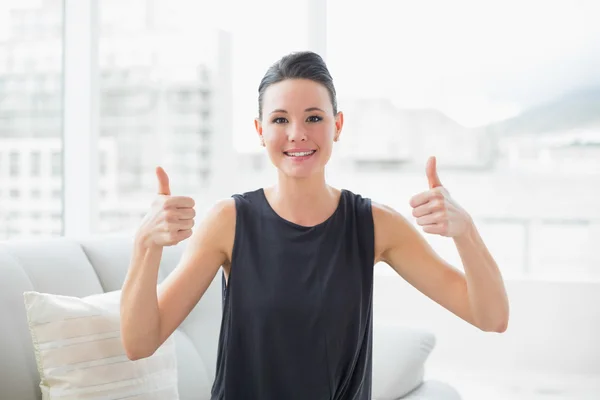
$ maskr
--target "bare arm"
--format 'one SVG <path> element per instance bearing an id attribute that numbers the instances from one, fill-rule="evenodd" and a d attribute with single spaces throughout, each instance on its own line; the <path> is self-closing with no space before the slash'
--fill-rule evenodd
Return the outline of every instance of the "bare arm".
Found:
<path id="1" fill-rule="evenodd" d="M 136 236 L 132 257 L 126 278 L 122 288 L 120 311 L 122 343 L 129 358 L 134 359 L 142 358 L 153 353 L 157 342 L 157 333 L 160 328 L 160 323 L 156 291 L 159 265 L 164 248 L 158 246 L 147 247 Z"/>
<path id="2" fill-rule="evenodd" d="M 201 298 L 214 278 L 219 268 L 228 262 L 232 244 L 235 220 L 235 207 L 232 198 L 217 203 L 208 213 L 206 217 L 191 237 L 179 263 L 172 273 L 157 288 L 158 270 L 163 249 L 158 246 L 146 247 L 141 240 L 136 240 L 132 262 L 122 290 L 121 311 L 121 329 L 123 344 L 129 359 L 137 359 L 147 357 L 154 353 L 184 320 Z"/>
<path id="3" fill-rule="evenodd" d="M 465 273 L 455 268 L 439 257 L 427 242 L 409 222 L 391 208 L 374 204 L 373 209 L 378 259 L 387 263 L 416 288 L 436 302 L 471 324 L 485 331 L 502 332 L 507 329 L 509 314 L 509 303 L 500 270 L 478 232 L 470 216 L 450 195 L 438 177 L 435 157 L 431 157 L 427 162 L 426 171 L 430 190 L 414 195 L 410 203 L 413 208 L 413 216 L 425 232 L 452 238 L 460 255 Z"/>
<path id="4" fill-rule="evenodd" d="M 192 237 L 177 267 L 159 286 L 158 305 L 161 320 L 160 327 L 159 344 L 163 343 L 185 319 L 201 298 L 213 280 L 220 267 L 229 265 L 230 263 L 235 231 L 235 204 L 233 199 L 226 199 L 216 204 L 202 224 Z"/>
<path id="5" fill-rule="evenodd" d="M 202 296 L 221 265 L 227 264 L 233 242 L 233 234 L 235 227 L 235 206 L 232 198 L 217 203 L 208 213 L 196 231 L 192 234 L 193 219 L 195 215 L 193 208 L 194 203 L 191 198 L 170 196 L 166 174 L 161 170 L 157 172 L 160 184 L 159 195 L 152 208 L 145 218 L 135 238 L 133 253 L 127 275 L 122 288 L 120 312 L 122 342 L 129 359 L 137 359 L 149 356 L 168 338 L 189 313 Z M 177 267 L 165 280 L 157 291 L 158 271 L 164 246 L 173 245 L 191 237 L 187 247 Z"/>
<path id="6" fill-rule="evenodd" d="M 431 299 L 467 322 L 485 331 L 504 332 L 508 319 L 508 306 L 502 280 L 499 272 L 493 260 L 484 249 L 482 242 L 471 242 L 477 240 L 469 234 L 469 238 L 456 240 L 461 243 L 460 250 L 466 274 L 454 267 L 438 256 L 425 239 L 405 218 L 391 208 L 373 203 L 373 209 L 377 250 L 377 262 L 382 261 L 389 265 L 410 284 Z M 461 244 L 469 241 L 474 245 Z"/>

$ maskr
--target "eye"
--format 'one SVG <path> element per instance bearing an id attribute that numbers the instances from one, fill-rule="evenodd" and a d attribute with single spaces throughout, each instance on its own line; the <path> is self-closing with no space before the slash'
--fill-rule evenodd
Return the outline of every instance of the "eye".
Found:
<path id="1" fill-rule="evenodd" d="M 306 119 L 310 122 L 319 122 L 323 120 L 324 119 L 320 116 L 314 115 L 315 116 L 311 116 Z"/>
<path id="2" fill-rule="evenodd" d="M 280 124 L 288 122 L 287 121 L 287 119 L 282 117 L 276 117 L 278 118 L 274 118 L 272 122 L 276 124 Z"/>

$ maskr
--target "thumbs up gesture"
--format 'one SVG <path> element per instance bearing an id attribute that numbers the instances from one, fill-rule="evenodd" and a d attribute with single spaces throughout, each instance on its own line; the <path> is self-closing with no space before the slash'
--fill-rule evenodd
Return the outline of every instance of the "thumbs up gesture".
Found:
<path id="1" fill-rule="evenodd" d="M 422 227 L 423 231 L 432 234 L 436 234 L 448 237 L 459 237 L 467 231 L 472 223 L 470 215 L 452 199 L 448 191 L 442 184 L 437 172 L 436 161 L 436 157 L 430 157 L 427 162 L 426 169 L 426 174 L 429 186 L 429 190 L 418 194 L 411 198 L 410 204 L 413 209 L 412 213 L 416 220 L 417 224 Z"/>
<path id="2" fill-rule="evenodd" d="M 158 183 L 158 192 L 157 196 L 152 204 L 150 211 L 146 214 L 138 231 L 138 235 L 146 247 L 160 247 L 174 245 L 188 238 L 192 235 L 192 228 L 194 225 L 194 218 L 196 214 L 194 209 L 195 203 L 193 199 L 189 197 L 179 196 L 171 196 L 168 174 L 161 167 L 157 167 L 156 172 Z"/>

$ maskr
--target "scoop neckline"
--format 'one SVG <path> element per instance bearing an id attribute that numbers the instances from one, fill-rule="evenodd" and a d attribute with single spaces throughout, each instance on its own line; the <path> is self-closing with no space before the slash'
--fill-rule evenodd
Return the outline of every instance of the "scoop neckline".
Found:
<path id="1" fill-rule="evenodd" d="M 305 230 L 310 230 L 318 228 L 327 224 L 338 214 L 342 207 L 344 196 L 346 189 L 340 189 L 340 195 L 337 206 L 333 213 L 330 216 L 320 223 L 311 226 L 301 225 L 284 218 L 276 212 L 270 203 L 266 196 L 265 192 L 264 187 L 260 187 L 259 191 L 270 213 L 274 215 L 277 219 L 295 228 Z"/>

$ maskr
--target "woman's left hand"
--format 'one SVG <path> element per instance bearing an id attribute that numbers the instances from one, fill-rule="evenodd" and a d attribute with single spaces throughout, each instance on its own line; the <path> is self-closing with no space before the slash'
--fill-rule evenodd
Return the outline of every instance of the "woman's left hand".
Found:
<path id="1" fill-rule="evenodd" d="M 410 204 L 413 209 L 412 215 L 418 219 L 416 219 L 417 224 L 422 227 L 423 231 L 432 234 L 455 238 L 465 234 L 471 227 L 473 223 L 469 214 L 452 198 L 447 190 L 442 184 L 437 174 L 435 157 L 430 157 L 427 163 L 426 170 L 430 189 L 414 196 L 410 199 Z"/>

